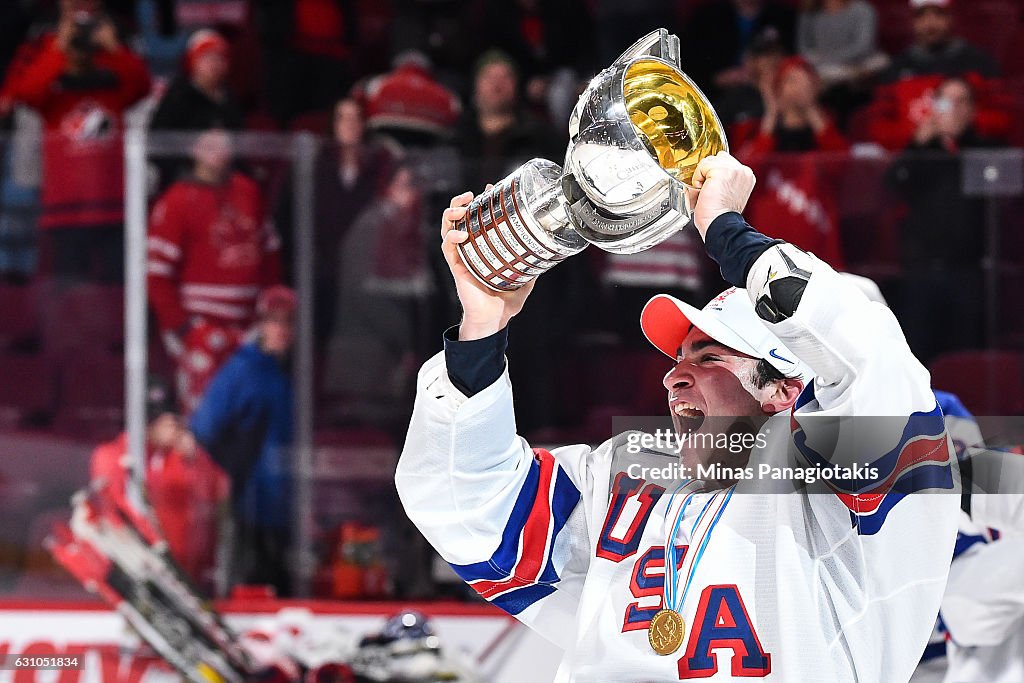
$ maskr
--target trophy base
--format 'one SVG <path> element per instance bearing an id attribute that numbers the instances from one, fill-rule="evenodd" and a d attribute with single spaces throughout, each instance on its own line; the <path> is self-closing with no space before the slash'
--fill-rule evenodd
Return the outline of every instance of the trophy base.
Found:
<path id="1" fill-rule="evenodd" d="M 514 291 L 585 247 L 587 243 L 571 229 L 559 192 L 561 169 L 555 164 L 542 160 L 533 160 L 517 170 L 490 190 L 476 197 L 469 206 L 467 216 L 458 223 L 457 228 L 469 232 L 469 239 L 457 247 L 469 272 L 483 285 L 495 291 Z"/>

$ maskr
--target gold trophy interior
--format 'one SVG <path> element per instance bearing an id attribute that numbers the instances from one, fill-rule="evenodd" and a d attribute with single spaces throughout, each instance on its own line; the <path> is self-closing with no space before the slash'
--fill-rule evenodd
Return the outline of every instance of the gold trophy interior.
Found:
<path id="1" fill-rule="evenodd" d="M 689 186 L 695 169 L 701 159 L 727 149 L 724 131 L 708 100 L 686 76 L 665 62 L 653 59 L 637 60 L 626 70 L 623 87 L 624 99 L 629 118 L 648 151 L 670 175 Z"/>

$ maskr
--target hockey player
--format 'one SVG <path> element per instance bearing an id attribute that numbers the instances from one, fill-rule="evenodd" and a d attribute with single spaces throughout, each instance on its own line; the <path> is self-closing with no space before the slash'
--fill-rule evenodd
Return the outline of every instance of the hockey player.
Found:
<path id="1" fill-rule="evenodd" d="M 212 129 L 199 136 L 193 150 L 195 161 L 192 175 L 172 185 L 153 207 L 150 223 L 147 270 L 150 302 L 154 308 L 167 351 L 178 363 L 178 395 L 187 413 L 194 410 L 208 382 L 241 341 L 244 332 L 253 321 L 257 297 L 262 289 L 280 281 L 279 239 L 269 223 L 257 183 L 231 169 L 232 153 L 230 140 L 226 132 Z"/>
<path id="2" fill-rule="evenodd" d="M 764 481 L 684 481 L 673 489 L 630 466 L 640 462 L 667 462 L 661 454 L 631 450 L 629 434 L 600 445 L 533 450 L 515 431 L 512 394 L 503 357 L 509 322 L 522 308 L 533 286 L 498 295 L 475 283 L 455 250 L 468 234 L 452 229 L 473 195 L 456 196 L 442 219 L 443 251 L 453 274 L 464 311 L 462 323 L 445 334 L 445 351 L 428 361 L 420 372 L 417 401 L 395 479 L 407 513 L 441 555 L 481 595 L 566 649 L 558 680 L 601 681 L 760 678 L 789 681 L 906 681 L 920 658 L 939 606 L 956 532 L 959 495 L 906 495 L 929 489 L 958 493 L 955 459 L 925 370 L 912 355 L 893 316 L 815 257 L 754 231 L 740 216 L 755 182 L 751 171 L 725 153 L 703 160 L 695 172 L 694 225 L 727 280 L 735 285 L 700 310 L 666 296 L 652 298 L 640 316 L 648 340 L 676 361 L 663 380 L 676 433 L 698 432 L 710 425 L 756 432 L 760 442 L 742 456 L 750 463 L 786 461 L 812 468 L 827 461 L 838 435 L 815 419 L 872 415 L 866 457 L 878 471 L 860 481 L 817 483 L 768 496 Z M 678 462 L 708 464 L 715 454 L 683 447 Z"/>
<path id="3" fill-rule="evenodd" d="M 945 635 L 948 664 L 944 679 L 948 683 L 983 681 L 990 683 L 1013 683 L 1024 680 L 1024 541 L 1020 535 L 1024 530 L 1024 521 L 999 529 L 986 527 L 963 511 L 948 581 L 941 608 L 941 625 Z M 976 420 L 955 395 L 936 390 L 936 396 L 945 416 L 948 430 L 963 460 L 968 459 L 968 468 L 1012 464 L 1021 456 L 1004 451 L 985 449 L 982 433 Z M 988 492 L 965 496 L 965 508 L 976 507 L 979 520 L 984 519 L 989 509 L 1005 510 L 1024 500 L 1017 480 L 1005 481 L 1002 493 Z"/>

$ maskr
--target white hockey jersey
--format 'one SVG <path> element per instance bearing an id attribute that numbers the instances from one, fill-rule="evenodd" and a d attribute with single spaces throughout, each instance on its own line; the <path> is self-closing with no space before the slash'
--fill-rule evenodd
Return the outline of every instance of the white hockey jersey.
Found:
<path id="1" fill-rule="evenodd" d="M 818 377 L 802 394 L 792 414 L 769 421 L 763 429 L 767 446 L 753 452 L 751 460 L 813 459 L 816 442 L 809 416 L 897 416 L 907 428 L 867 436 L 879 449 L 870 459 L 880 468 L 878 479 L 854 492 L 832 491 L 820 483 L 798 492 L 767 492 L 763 482 L 740 482 L 710 540 L 681 611 L 687 633 L 680 649 L 668 656 L 658 656 L 648 642 L 648 623 L 663 602 L 667 507 L 672 498 L 661 485 L 629 474 L 630 463 L 666 460 L 660 453 L 630 454 L 621 435 L 595 449 L 582 445 L 537 451 L 516 434 L 512 391 L 507 374 L 468 399 L 450 383 L 441 353 L 421 368 L 414 413 L 395 479 L 407 514 L 448 563 L 480 594 L 566 650 L 557 680 L 614 681 L 730 680 L 899 682 L 910 679 L 938 613 L 957 529 L 960 495 L 915 495 L 922 489 L 957 490 L 955 459 L 924 369 L 911 353 L 896 320 L 885 306 L 874 303 L 818 260 L 794 317 L 769 327 Z M 685 555 L 694 519 L 716 493 L 696 494 L 673 542 Z M 747 284 L 767 281 L 765 255 L 752 266 Z"/>
<path id="2" fill-rule="evenodd" d="M 948 669 L 944 680 L 948 683 L 1018 683 L 1024 680 L 1024 537 L 1013 535 L 1003 536 L 998 531 L 978 526 L 963 514 L 957 545 L 957 556 L 952 564 L 941 610 L 941 618 L 947 633 Z"/>

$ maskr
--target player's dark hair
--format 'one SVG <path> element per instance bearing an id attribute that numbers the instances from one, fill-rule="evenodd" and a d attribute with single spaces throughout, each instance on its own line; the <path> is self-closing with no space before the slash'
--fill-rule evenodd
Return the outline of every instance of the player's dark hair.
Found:
<path id="1" fill-rule="evenodd" d="M 759 389 L 764 388 L 774 381 L 786 379 L 786 376 L 765 360 L 759 359 L 752 372 L 752 381 L 755 387 Z"/>

